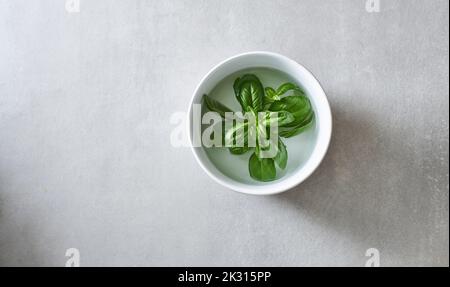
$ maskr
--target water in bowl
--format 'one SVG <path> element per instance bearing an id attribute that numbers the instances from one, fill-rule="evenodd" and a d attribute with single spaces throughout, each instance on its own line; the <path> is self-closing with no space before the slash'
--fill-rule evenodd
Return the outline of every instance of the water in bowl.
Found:
<path id="1" fill-rule="evenodd" d="M 213 89 L 208 95 L 212 98 L 222 103 L 235 111 L 241 111 L 241 108 L 234 94 L 233 85 L 235 79 L 247 73 L 252 73 L 259 77 L 264 87 L 271 87 L 276 88 L 283 83 L 288 82 L 293 82 L 300 86 L 302 85 L 285 73 L 278 70 L 266 68 L 252 68 L 239 71 L 230 75 L 224 79 L 217 85 Z M 239 182 L 247 184 L 256 184 L 263 185 L 268 183 L 256 181 L 250 177 L 248 169 L 248 161 L 253 152 L 253 149 L 242 155 L 234 155 L 230 153 L 226 147 L 216 147 L 208 148 L 204 147 L 207 155 L 211 162 L 215 165 L 217 169 L 230 178 Z M 282 170 L 277 167 L 277 180 L 287 176 L 292 173 L 301 168 L 308 159 L 312 152 L 317 138 L 316 123 L 315 120 L 313 124 L 309 129 L 302 133 L 291 138 L 281 138 L 287 147 L 288 157 L 287 169 Z M 314 110 L 314 104 L 311 100 L 311 103 Z M 208 111 L 203 108 L 203 112 Z M 308 97 L 308 91 L 305 90 Z"/>

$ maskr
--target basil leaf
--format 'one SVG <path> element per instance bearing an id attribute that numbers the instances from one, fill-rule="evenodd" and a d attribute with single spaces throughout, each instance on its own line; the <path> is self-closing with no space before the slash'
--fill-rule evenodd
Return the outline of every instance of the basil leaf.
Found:
<path id="1" fill-rule="evenodd" d="M 270 87 L 266 87 L 265 90 L 265 102 L 272 102 L 276 100 L 279 100 L 280 98 L 277 93 L 274 89 Z"/>
<path id="2" fill-rule="evenodd" d="M 236 79 L 233 84 L 233 89 L 236 97 L 239 103 L 241 103 L 240 99 L 239 98 L 240 88 L 241 78 L 239 77 L 237 78 Z"/>
<path id="3" fill-rule="evenodd" d="M 294 117 L 293 121 L 285 125 L 286 126 L 294 127 L 300 124 L 309 114 L 312 109 L 309 101 L 307 97 L 303 96 L 290 96 L 282 98 L 282 99 L 271 104 L 269 108 L 270 111 L 287 111 L 291 113 Z"/>
<path id="4" fill-rule="evenodd" d="M 238 123 L 225 132 L 225 142 L 228 143 L 232 144 L 234 146 L 244 146 L 247 141 L 248 129 L 248 123 Z"/>
<path id="5" fill-rule="evenodd" d="M 249 148 L 245 146 L 246 147 L 230 147 L 229 149 L 230 153 L 234 154 L 235 155 L 240 155 L 246 153 L 249 149 Z"/>
<path id="6" fill-rule="evenodd" d="M 266 115 L 264 120 L 264 124 L 267 128 L 268 125 L 269 127 L 273 124 L 278 124 L 279 127 L 285 126 L 289 124 L 295 120 L 295 118 L 293 114 L 289 112 L 285 111 L 281 110 L 283 111 L 271 112 L 266 112 Z M 272 115 L 276 113 L 276 115 Z"/>
<path id="7" fill-rule="evenodd" d="M 266 87 L 265 90 L 266 97 L 268 97 L 270 99 L 275 100 L 279 100 L 279 98 L 276 91 L 272 88 L 270 87 Z"/>
<path id="8" fill-rule="evenodd" d="M 221 127 L 223 127 L 222 134 L 223 141 L 223 145 L 226 146 L 229 142 L 228 143 L 226 139 L 227 135 L 229 141 L 230 139 L 232 146 L 227 149 L 233 154 L 238 155 L 246 153 L 249 149 L 248 144 L 248 130 L 245 129 L 245 126 L 235 126 L 231 129 L 227 131 L 225 131 L 225 124 Z M 238 133 L 239 129 L 244 129 L 243 133 Z M 227 134 L 228 131 L 228 136 Z"/>
<path id="9" fill-rule="evenodd" d="M 311 126 L 314 118 L 314 114 L 311 109 L 310 112 L 307 116 L 301 123 L 296 126 L 285 130 L 281 130 L 279 133 L 280 136 L 286 138 L 288 138 L 297 135 L 301 133 L 307 129 Z"/>
<path id="10" fill-rule="evenodd" d="M 225 118 L 225 113 L 228 112 L 232 112 L 232 110 L 227 107 L 219 102 L 211 98 L 205 94 L 203 97 L 205 103 L 207 107 L 210 111 L 216 112 L 223 118 Z"/>
<path id="11" fill-rule="evenodd" d="M 274 160 L 270 158 L 263 158 L 261 159 L 257 157 L 256 153 L 253 153 L 249 160 L 249 172 L 251 177 L 259 181 L 261 181 L 265 182 L 274 180 L 276 177 L 276 171 L 275 167 Z"/>
<path id="12" fill-rule="evenodd" d="M 300 95 L 304 95 L 304 91 L 298 86 L 292 83 L 288 82 L 279 86 L 279 87 L 276 92 L 278 96 L 280 96 L 291 90 L 293 90 L 295 94 Z"/>
<path id="13" fill-rule="evenodd" d="M 281 169 L 285 169 L 287 165 L 288 156 L 287 152 L 286 147 L 280 138 L 278 138 L 278 151 L 277 155 L 274 159 L 275 162 Z"/>
<path id="14" fill-rule="evenodd" d="M 244 111 L 248 111 L 252 110 L 257 112 L 262 110 L 263 106 L 264 90 L 261 82 L 255 75 L 251 74 L 246 74 L 240 78 L 237 78 L 234 83 L 233 88 L 235 92 L 235 95 L 241 106 Z"/>
<path id="15" fill-rule="evenodd" d="M 270 87 L 266 87 L 265 90 L 264 102 L 263 109 L 266 110 L 268 109 L 273 102 L 280 99 L 280 97 L 279 97 L 274 89 Z"/>
<path id="16" fill-rule="evenodd" d="M 243 123 L 238 123 L 232 128 L 225 132 L 225 144 L 232 144 L 229 148 L 230 153 L 237 155 L 243 154 L 250 150 L 248 142 L 249 134 L 248 122 Z"/>

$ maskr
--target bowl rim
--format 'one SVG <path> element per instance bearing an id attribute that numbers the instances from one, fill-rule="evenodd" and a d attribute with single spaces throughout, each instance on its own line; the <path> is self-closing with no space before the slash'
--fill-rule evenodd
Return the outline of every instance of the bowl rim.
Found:
<path id="1" fill-rule="evenodd" d="M 319 166 L 323 160 L 328 150 L 331 141 L 332 129 L 332 116 L 330 106 L 326 95 L 320 83 L 312 73 L 302 65 L 295 61 L 283 55 L 274 52 L 264 51 L 253 51 L 237 54 L 222 61 L 209 70 L 207 74 L 200 80 L 193 93 L 190 101 L 187 116 L 187 132 L 189 145 L 196 161 L 207 174 L 215 181 L 221 185 L 240 193 L 255 195 L 271 195 L 281 193 L 293 188 L 307 179 Z M 315 163 L 308 169 L 302 168 L 286 178 L 282 178 L 273 183 L 266 183 L 263 185 L 254 185 L 238 182 L 223 174 L 225 179 L 220 178 L 211 172 L 197 153 L 198 147 L 194 147 L 191 132 L 192 121 L 191 117 L 193 104 L 200 89 L 208 78 L 225 64 L 238 58 L 252 56 L 256 55 L 276 58 L 289 63 L 307 75 L 316 82 L 317 86 L 322 97 L 321 101 L 322 117 L 320 121 L 322 125 L 319 131 L 319 135 L 323 134 L 324 138 L 321 142 L 317 141 L 311 154 L 305 164 L 311 161 L 314 154 Z M 321 149 L 316 151 L 318 145 L 321 145 Z"/>

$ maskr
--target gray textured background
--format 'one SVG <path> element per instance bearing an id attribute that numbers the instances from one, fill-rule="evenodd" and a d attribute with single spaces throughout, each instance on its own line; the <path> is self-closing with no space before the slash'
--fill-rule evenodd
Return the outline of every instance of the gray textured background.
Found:
<path id="1" fill-rule="evenodd" d="M 139 1 L 81 0 L 80 13 L 67 13 L 64 0 L 42 1 L 0 0 L 0 265 L 41 265 L 64 266 L 66 248 L 75 247 L 81 251 L 81 265 L 301 265 L 364 266 L 366 248 L 375 247 L 381 251 L 381 266 L 449 265 L 449 45 L 448 38 L 449 0 L 382 0 L 380 13 L 366 13 L 365 0 L 249 1 Z M 189 148 L 171 148 L 169 116 L 176 111 L 186 111 L 192 92 L 203 75 L 216 63 L 234 54 L 252 50 L 267 50 L 282 53 L 305 65 L 318 77 L 328 95 L 334 118 L 334 132 L 329 152 L 317 172 L 302 185 L 282 195 L 266 197 L 245 196 L 225 189 L 208 178 L 196 163 Z"/>

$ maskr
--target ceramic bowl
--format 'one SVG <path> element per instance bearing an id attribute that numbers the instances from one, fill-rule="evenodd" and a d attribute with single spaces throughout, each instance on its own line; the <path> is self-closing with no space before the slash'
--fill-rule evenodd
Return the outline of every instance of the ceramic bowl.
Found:
<path id="1" fill-rule="evenodd" d="M 270 52 L 263 52 L 259 51 L 240 54 L 232 57 L 218 64 L 207 73 L 200 82 L 194 92 L 190 103 L 188 115 L 188 128 L 189 142 L 196 161 L 209 176 L 218 183 L 232 190 L 247 194 L 260 195 L 276 194 L 290 189 L 301 183 L 313 173 L 320 164 L 326 153 L 330 142 L 332 131 L 332 119 L 330 107 L 324 91 L 318 81 L 308 70 L 298 63 L 282 55 Z M 289 164 L 296 161 L 295 155 L 295 148 L 302 149 L 301 139 L 294 143 L 287 143 L 288 152 L 292 160 L 288 160 L 287 172 L 280 178 L 271 182 L 258 182 L 250 178 L 247 170 L 243 172 L 242 177 L 232 177 L 211 160 L 203 146 L 194 146 L 193 137 L 194 126 L 193 115 L 193 104 L 202 104 L 202 96 L 209 93 L 226 77 L 239 71 L 252 68 L 268 68 L 280 71 L 287 75 L 303 88 L 309 98 L 315 113 L 315 123 L 308 137 L 311 147 L 307 155 L 302 155 L 301 162 L 297 159 L 297 164 Z"/>

